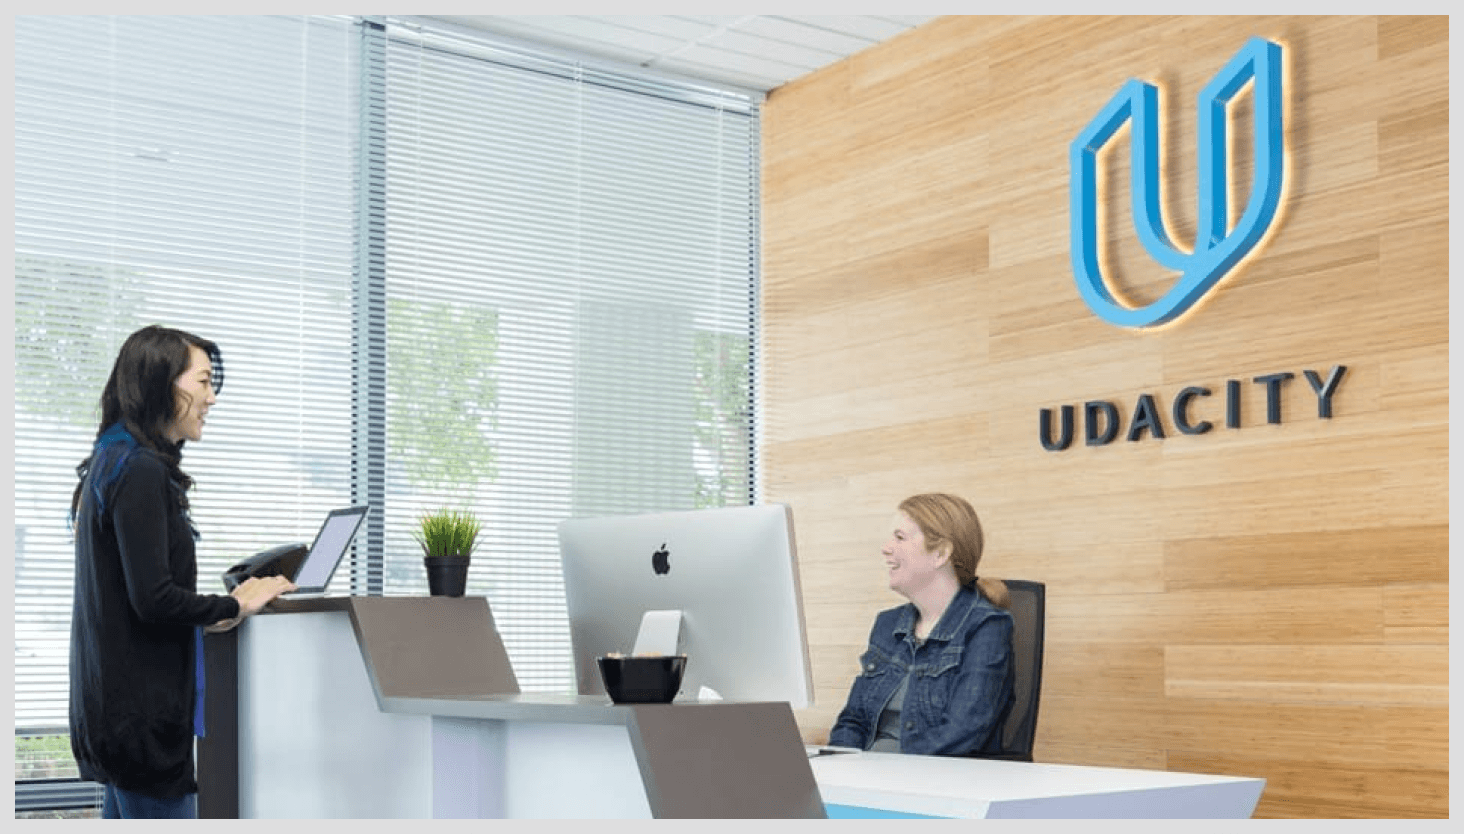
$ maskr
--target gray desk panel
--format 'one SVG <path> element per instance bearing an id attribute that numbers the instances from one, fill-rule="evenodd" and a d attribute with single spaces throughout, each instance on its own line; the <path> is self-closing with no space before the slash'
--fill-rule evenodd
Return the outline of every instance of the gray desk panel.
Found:
<path id="1" fill-rule="evenodd" d="M 482 597 L 351 597 L 348 612 L 378 700 L 409 697 L 448 699 L 470 699 L 494 694 L 519 692 L 519 686 L 486 600 Z"/>
<path id="2" fill-rule="evenodd" d="M 630 738 L 643 774 L 646 793 L 653 815 L 658 818 L 823 818 L 826 812 L 789 704 L 769 703 L 688 705 L 684 706 L 647 705 L 633 708 L 634 723 Z"/>

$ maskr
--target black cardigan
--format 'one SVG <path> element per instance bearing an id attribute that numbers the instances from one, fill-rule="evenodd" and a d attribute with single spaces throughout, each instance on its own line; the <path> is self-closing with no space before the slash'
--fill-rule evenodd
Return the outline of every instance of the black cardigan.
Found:
<path id="1" fill-rule="evenodd" d="M 82 777 L 160 798 L 174 798 L 197 790 L 193 759 L 194 657 L 195 627 L 238 616 L 240 606 L 231 595 L 197 595 L 195 549 L 191 524 L 180 509 L 178 485 L 170 481 L 166 463 L 153 452 L 127 441 L 120 463 L 103 467 L 94 465 L 84 484 L 75 523 L 75 580 L 70 651 L 70 727 L 72 748 Z"/>

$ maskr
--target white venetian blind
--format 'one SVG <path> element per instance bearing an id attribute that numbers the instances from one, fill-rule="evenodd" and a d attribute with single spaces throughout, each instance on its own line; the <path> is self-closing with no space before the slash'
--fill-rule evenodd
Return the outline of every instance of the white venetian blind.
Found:
<path id="1" fill-rule="evenodd" d="M 467 592 L 488 596 L 524 689 L 570 689 L 573 681 L 558 562 L 556 524 L 569 517 L 748 503 L 753 499 L 753 391 L 757 263 L 758 109 L 748 96 L 622 72 L 405 21 L 340 17 L 20 17 L 15 18 L 16 729 L 65 728 L 73 549 L 66 518 L 76 473 L 96 431 L 96 401 L 122 339 L 149 322 L 181 327 L 220 343 L 227 379 L 202 441 L 187 448 L 203 590 L 222 591 L 219 574 L 237 559 L 278 543 L 310 540 L 326 510 L 368 500 L 376 508 L 333 592 L 425 593 L 426 576 L 411 532 L 421 512 L 444 506 L 475 510 L 485 524 Z"/>
<path id="2" fill-rule="evenodd" d="M 17 731 L 66 727 L 67 659 L 74 556 L 68 517 L 76 466 L 88 453 L 97 429 L 97 401 L 123 338 L 152 322 L 184 329 L 219 343 L 227 377 L 201 442 L 185 448 L 182 468 L 197 480 L 190 499 L 199 530 L 199 590 L 222 594 L 221 572 L 240 558 L 276 544 L 310 540 L 326 511 L 351 502 L 353 293 L 356 245 L 357 32 L 351 20 L 295 17 L 23 16 L 15 17 L 15 601 L 15 716 Z"/>
<path id="3" fill-rule="evenodd" d="M 574 687 L 559 567 L 557 524 L 566 518 L 752 502 L 752 378 L 755 312 L 758 160 L 756 103 L 741 95 L 639 77 L 400 21 L 389 21 L 386 66 L 385 275 L 388 343 L 385 592 L 422 592 L 426 575 L 410 531 L 420 513 L 440 507 L 471 508 L 485 524 L 467 592 L 487 595 L 523 688 L 568 690 Z"/>

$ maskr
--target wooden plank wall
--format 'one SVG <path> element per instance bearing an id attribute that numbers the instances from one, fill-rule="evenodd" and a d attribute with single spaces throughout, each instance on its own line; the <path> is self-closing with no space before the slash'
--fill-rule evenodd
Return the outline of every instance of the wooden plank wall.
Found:
<path id="1" fill-rule="evenodd" d="M 822 739 L 843 702 L 875 612 L 903 601 L 886 588 L 880 551 L 896 502 L 915 491 L 950 490 L 968 497 L 982 515 L 988 542 L 982 573 L 1046 581 L 1049 595 L 1045 672 L 1036 753 L 1038 760 L 1266 777 L 1258 817 L 1448 816 L 1448 30 L 1446 17 L 945 17 L 773 92 L 764 107 L 765 497 L 793 505 L 818 703 L 798 715 L 806 740 Z M 1288 174 L 1282 212 L 1262 251 L 1229 277 L 1199 311 L 1158 332 L 1129 332 L 1098 320 L 1077 295 L 1069 259 L 1069 143 L 1129 77 L 1162 85 L 1166 210 L 1180 241 L 1191 241 L 1195 224 L 1195 102 L 1200 89 L 1254 35 L 1286 46 Z M 1145 392 L 1162 408 L 1165 436 L 1046 452 L 1038 439 L 1039 410 L 1106 399 L 1129 421 Z M 1152 302 L 1174 281 L 1138 246 L 1129 214 L 1126 138 L 1104 161 L 1110 277 L 1131 299 Z M 1191 411 L 1217 427 L 1205 435 L 1179 435 L 1167 409 L 1187 385 L 1212 389 Z M 1335 365 L 1347 366 L 1325 420 L 1303 370 L 1327 376 Z M 1266 389 L 1252 379 L 1281 371 L 1296 375 L 1280 390 L 1281 424 L 1266 422 Z M 1226 381 L 1241 383 L 1242 427 L 1224 428 Z M 1235 143 L 1240 194 L 1248 193 L 1249 139 Z M 1249 93 L 1235 107 L 1236 124 L 1249 135 Z"/>

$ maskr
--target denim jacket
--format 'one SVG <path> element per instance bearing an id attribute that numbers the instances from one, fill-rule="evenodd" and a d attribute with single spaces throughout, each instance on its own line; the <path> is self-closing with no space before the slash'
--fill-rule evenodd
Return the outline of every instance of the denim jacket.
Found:
<path id="1" fill-rule="evenodd" d="M 899 726 L 902 753 L 960 755 L 972 752 L 1000 751 L 1002 726 L 1014 703 L 1012 655 L 1013 620 L 1011 614 L 986 600 L 972 585 L 960 589 L 924 642 L 918 644 L 914 634 L 917 610 L 911 602 L 879 613 L 846 704 L 830 733 L 829 744 L 867 749 L 874 743 L 879 717 L 908 672 L 912 672 Z"/>

